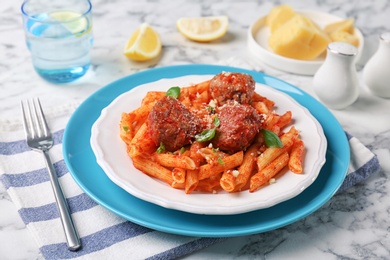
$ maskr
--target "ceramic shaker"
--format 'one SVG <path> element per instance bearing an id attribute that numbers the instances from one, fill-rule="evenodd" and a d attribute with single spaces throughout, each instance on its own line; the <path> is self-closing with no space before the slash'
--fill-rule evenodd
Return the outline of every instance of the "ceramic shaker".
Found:
<path id="1" fill-rule="evenodd" d="M 363 73 L 363 80 L 367 87 L 373 94 L 377 96 L 386 98 L 390 98 L 390 32 L 386 32 L 388 33 L 383 33 L 380 37 L 379 46 L 376 52 L 370 59 L 365 66 Z"/>
<path id="2" fill-rule="evenodd" d="M 355 102 L 359 95 L 359 85 L 355 65 L 355 61 L 358 50 L 357 48 L 350 44 L 341 42 L 331 42 L 327 48 L 327 55 L 324 62 L 315 74 L 313 80 L 313 89 L 318 98 L 327 106 L 332 109 L 343 109 Z"/>

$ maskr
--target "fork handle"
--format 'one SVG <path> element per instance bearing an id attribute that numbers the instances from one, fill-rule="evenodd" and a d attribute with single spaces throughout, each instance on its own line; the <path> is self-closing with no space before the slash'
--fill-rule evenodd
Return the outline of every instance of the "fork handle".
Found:
<path id="1" fill-rule="evenodd" d="M 68 249 L 72 251 L 77 251 L 81 246 L 80 240 L 74 225 L 69 209 L 68 205 L 64 196 L 56 174 L 54 168 L 47 150 L 44 150 L 43 153 L 45 160 L 46 165 L 49 173 L 51 183 L 60 217 L 65 234 L 67 242 Z"/>

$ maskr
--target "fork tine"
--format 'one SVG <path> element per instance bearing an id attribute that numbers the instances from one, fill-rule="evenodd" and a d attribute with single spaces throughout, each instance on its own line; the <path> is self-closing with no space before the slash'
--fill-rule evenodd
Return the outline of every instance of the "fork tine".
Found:
<path id="1" fill-rule="evenodd" d="M 40 121 L 41 125 L 43 128 L 44 136 L 49 136 L 50 134 L 49 128 L 48 127 L 47 122 L 44 115 L 41 105 L 40 101 L 37 97 L 36 99 L 36 103 L 37 101 L 39 111 L 38 112 L 37 114 L 39 114 Z"/>
<path id="2" fill-rule="evenodd" d="M 27 119 L 26 116 L 25 108 L 22 99 L 20 103 L 21 104 L 21 108 L 23 117 L 23 124 L 25 132 L 27 138 L 29 138 L 31 134 L 30 129 L 28 125 Z"/>
<path id="3" fill-rule="evenodd" d="M 21 100 L 21 107 L 23 118 L 23 123 L 25 132 L 27 137 L 32 138 L 38 138 L 51 136 L 51 134 L 46 121 L 40 101 L 38 98 L 25 101 L 25 103 Z"/>
<path id="4" fill-rule="evenodd" d="M 40 122 L 38 118 L 38 112 L 33 98 L 29 103 L 28 101 L 28 106 L 30 114 L 31 121 L 33 132 L 33 137 L 42 137 L 41 131 Z"/>
<path id="5" fill-rule="evenodd" d="M 26 104 L 26 106 L 23 105 L 23 102 L 21 102 L 22 109 L 23 115 L 23 121 L 26 134 L 26 136 L 30 138 L 34 138 L 36 134 L 34 123 L 32 116 L 30 103 L 29 103 L 27 99 Z"/>
<path id="6" fill-rule="evenodd" d="M 43 112 L 40 102 L 38 98 L 36 98 L 31 100 L 33 113 L 34 119 L 34 124 L 37 134 L 38 137 L 44 137 L 48 136 L 48 129 L 47 125 Z"/>

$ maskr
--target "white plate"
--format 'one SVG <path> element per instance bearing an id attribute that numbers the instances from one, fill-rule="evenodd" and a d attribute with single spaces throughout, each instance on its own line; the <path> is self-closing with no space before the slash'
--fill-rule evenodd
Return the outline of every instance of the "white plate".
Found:
<path id="1" fill-rule="evenodd" d="M 276 183 L 262 188 L 252 194 L 247 191 L 230 194 L 222 191 L 216 194 L 200 193 L 185 194 L 183 190 L 177 190 L 135 169 L 126 152 L 126 146 L 119 136 L 119 124 L 122 112 L 129 112 L 140 106 L 142 99 L 148 91 L 165 91 L 174 85 L 182 87 L 208 80 L 214 75 L 190 75 L 183 77 L 164 79 L 141 85 L 119 96 L 109 105 L 103 109 L 100 116 L 93 125 L 90 142 L 98 163 L 110 179 L 116 184 L 134 196 L 146 201 L 168 208 L 192 213 L 213 215 L 218 214 L 222 215 L 243 213 L 269 207 L 298 195 L 316 179 L 325 161 L 327 142 L 321 126 L 308 110 L 300 105 L 288 95 L 256 82 L 256 91 L 276 102 L 276 112 L 283 113 L 288 110 L 292 111 L 295 126 L 299 130 L 306 147 L 306 154 L 304 164 L 304 174 L 295 174 L 288 171 L 278 177 Z"/>
<path id="2" fill-rule="evenodd" d="M 255 21 L 250 27 L 248 33 L 247 45 L 251 53 L 265 63 L 277 69 L 291 73 L 305 75 L 314 75 L 325 59 L 324 55 L 314 60 L 309 61 L 305 61 L 283 57 L 273 52 L 268 44 L 268 40 L 270 33 L 269 27 L 265 25 L 266 16 L 264 16 Z M 335 22 L 343 20 L 342 18 L 327 13 L 305 10 L 295 12 L 305 15 L 316 23 L 322 28 L 326 25 Z M 359 39 L 358 55 L 356 57 L 356 62 L 360 59 L 364 44 L 364 38 L 360 30 L 355 27 L 354 33 Z"/>

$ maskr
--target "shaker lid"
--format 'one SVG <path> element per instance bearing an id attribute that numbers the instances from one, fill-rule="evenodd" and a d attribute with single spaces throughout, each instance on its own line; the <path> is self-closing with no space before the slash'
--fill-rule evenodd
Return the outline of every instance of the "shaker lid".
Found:
<path id="1" fill-rule="evenodd" d="M 329 51 L 334 53 L 343 55 L 348 56 L 356 56 L 358 52 L 357 48 L 354 46 L 348 43 L 340 42 L 333 42 L 329 44 L 327 48 L 328 50 Z"/>

